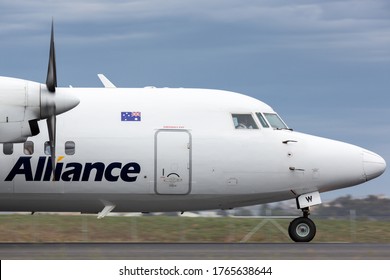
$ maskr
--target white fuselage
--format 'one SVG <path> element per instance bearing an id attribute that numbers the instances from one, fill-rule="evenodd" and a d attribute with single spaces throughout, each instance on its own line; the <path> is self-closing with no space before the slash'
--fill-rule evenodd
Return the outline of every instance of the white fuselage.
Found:
<path id="1" fill-rule="evenodd" d="M 12 154 L 0 153 L 0 211 L 69 211 L 97 213 L 107 205 L 115 205 L 115 211 L 122 212 L 185 211 L 190 210 L 225 209 L 295 198 L 299 195 L 316 191 L 323 192 L 356 185 L 383 174 L 386 164 L 380 156 L 353 145 L 283 129 L 279 130 L 263 126 L 255 113 L 275 113 L 272 108 L 260 101 L 240 94 L 218 90 L 153 88 L 130 89 L 102 88 L 57 88 L 57 93 L 78 96 L 80 105 L 57 117 L 57 151 L 56 180 L 52 182 L 49 155 L 45 154 L 45 143 L 48 139 L 46 127 L 40 122 L 40 134 L 28 139 L 34 150 L 26 151 L 26 143 L 14 144 Z M 236 129 L 231 114 L 251 114 L 259 129 Z M 121 117 L 124 112 L 140 112 L 140 120 L 125 121 Z"/>

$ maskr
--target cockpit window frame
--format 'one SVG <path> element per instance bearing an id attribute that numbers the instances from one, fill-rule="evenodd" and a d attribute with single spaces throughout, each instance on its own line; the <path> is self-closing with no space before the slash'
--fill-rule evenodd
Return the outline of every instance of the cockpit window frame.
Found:
<path id="1" fill-rule="evenodd" d="M 270 128 L 270 126 L 263 114 L 259 112 L 256 112 L 255 114 L 258 120 L 263 128 Z"/>

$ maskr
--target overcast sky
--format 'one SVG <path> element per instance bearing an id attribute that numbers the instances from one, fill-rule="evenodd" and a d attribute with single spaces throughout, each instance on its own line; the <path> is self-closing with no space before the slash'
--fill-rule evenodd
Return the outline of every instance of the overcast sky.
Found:
<path id="1" fill-rule="evenodd" d="M 390 0 L 319 0 L 315 1 L 269 0 L 124 0 L 105 1 L 101 0 L 68 1 L 0 0 L 0 75 L 15 77 L 44 82 L 46 77 L 51 20 L 54 16 L 58 78 L 59 86 L 102 87 L 95 74 L 103 73 L 116 85 L 122 87 L 142 87 L 150 85 L 161 87 L 187 87 L 223 89 L 240 92 L 257 98 L 271 105 L 291 127 L 298 131 L 344 141 L 364 147 L 378 153 L 390 163 Z M 324 198 L 348 194 L 358 197 L 373 194 L 384 194 L 390 197 L 390 171 L 378 179 L 354 188 L 333 192 Z"/>

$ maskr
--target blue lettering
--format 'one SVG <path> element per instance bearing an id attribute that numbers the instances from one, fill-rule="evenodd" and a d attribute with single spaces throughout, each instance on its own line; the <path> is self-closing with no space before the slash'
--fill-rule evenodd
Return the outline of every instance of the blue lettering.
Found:
<path id="1" fill-rule="evenodd" d="M 92 172 L 94 175 L 93 181 L 103 181 L 103 179 L 109 182 L 116 182 L 120 179 L 125 182 L 135 182 L 141 170 L 140 164 L 133 162 L 123 164 L 119 162 L 115 162 L 111 163 L 106 166 L 103 162 L 97 162 L 93 163 L 89 162 L 83 164 L 75 162 L 66 163 L 62 162 L 58 162 L 56 165 L 55 177 L 57 181 L 62 181 L 66 182 L 75 181 L 89 181 Z M 34 174 L 31 161 L 32 156 L 27 156 L 25 157 L 20 157 L 6 177 L 5 181 L 13 181 L 16 176 L 20 175 L 24 176 L 25 181 L 51 181 L 52 171 L 52 166 L 50 157 L 39 157 Z M 116 168 L 119 171 L 115 171 Z"/>
<path id="2" fill-rule="evenodd" d="M 47 157 L 40 157 L 38 161 L 38 163 L 35 175 L 34 177 L 34 181 L 41 181 L 42 176 L 43 174 L 46 158 Z"/>
<path id="3" fill-rule="evenodd" d="M 100 162 L 95 162 L 97 163 L 86 163 L 84 171 L 82 177 L 82 181 L 89 181 L 90 174 L 93 169 L 97 170 L 96 171 L 95 180 L 93 181 L 102 181 L 104 171 L 105 167 L 104 163 Z"/>
<path id="4" fill-rule="evenodd" d="M 5 181 L 12 181 L 16 175 L 24 175 L 26 181 L 31 181 L 33 180 L 31 164 L 31 157 L 21 157 L 15 164 L 11 171 L 6 178 Z"/>
<path id="5" fill-rule="evenodd" d="M 119 176 L 116 176 L 112 175 L 112 170 L 116 168 L 121 170 L 122 164 L 118 162 L 115 162 L 108 165 L 105 171 L 105 177 L 107 181 L 114 182 L 118 180 Z"/>
<path id="6" fill-rule="evenodd" d="M 68 163 L 66 167 L 71 169 L 69 169 L 63 173 L 61 177 L 62 181 L 67 181 L 65 182 L 74 181 L 79 181 L 81 177 L 82 169 L 82 165 L 79 163 Z"/>
<path id="7" fill-rule="evenodd" d="M 132 162 L 127 164 L 122 168 L 120 175 L 121 179 L 126 182 L 132 182 L 136 181 L 137 177 L 138 176 L 129 176 L 129 174 L 139 174 L 141 170 L 140 166 L 138 163 Z"/>

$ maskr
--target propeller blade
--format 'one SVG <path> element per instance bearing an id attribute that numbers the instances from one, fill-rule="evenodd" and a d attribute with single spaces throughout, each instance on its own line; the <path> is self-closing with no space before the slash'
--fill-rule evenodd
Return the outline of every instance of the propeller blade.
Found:
<path id="1" fill-rule="evenodd" d="M 56 103 L 54 102 L 50 104 L 49 103 L 46 109 L 48 114 L 47 120 L 47 125 L 49 137 L 51 160 L 53 176 L 53 181 L 55 181 L 56 162 Z M 50 46 L 50 50 L 48 66 L 47 77 L 46 82 L 46 86 L 49 92 L 55 94 L 56 89 L 57 85 L 56 62 L 55 55 L 54 32 L 54 22 L 52 19 L 51 33 Z"/>
<path id="2" fill-rule="evenodd" d="M 52 169 L 53 175 L 53 179 L 51 180 L 55 181 L 56 180 L 55 176 L 56 164 L 56 121 L 56 115 L 54 114 L 49 117 L 46 119 L 48 129 L 49 137 L 50 150 L 51 158 Z"/>
<path id="3" fill-rule="evenodd" d="M 57 86 L 56 61 L 55 58 L 54 33 L 54 22 L 52 21 L 51 31 L 50 48 L 50 52 L 49 59 L 47 76 L 46 83 L 47 88 L 50 92 L 54 93 Z"/>

